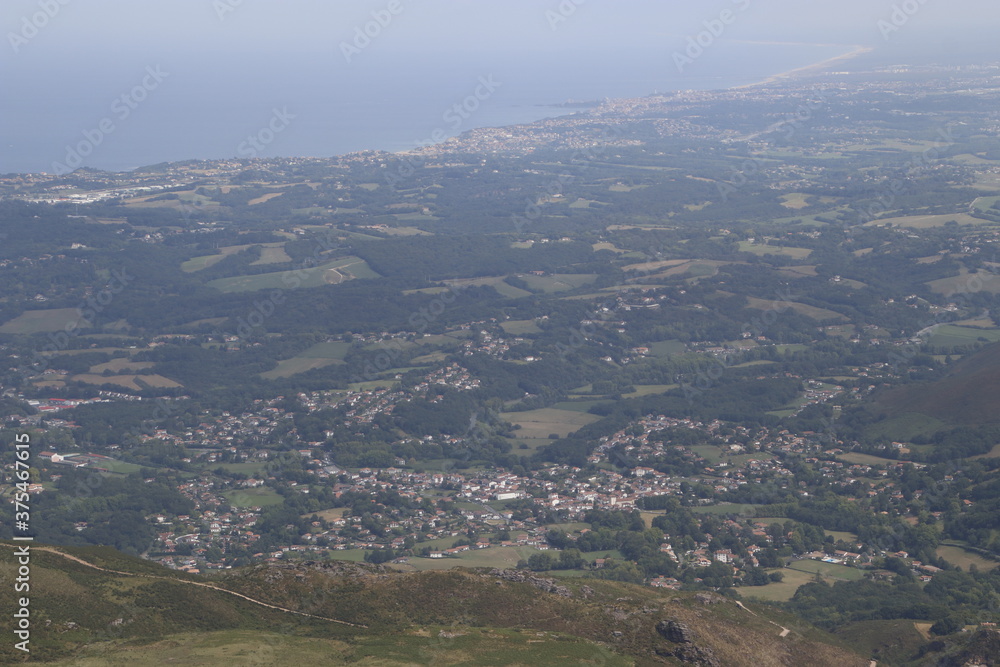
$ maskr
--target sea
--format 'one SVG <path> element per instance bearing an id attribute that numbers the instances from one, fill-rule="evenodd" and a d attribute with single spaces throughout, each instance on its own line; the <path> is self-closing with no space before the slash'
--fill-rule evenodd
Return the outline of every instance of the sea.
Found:
<path id="1" fill-rule="evenodd" d="M 367 150 L 404 151 L 476 128 L 514 125 L 580 111 L 579 103 L 681 90 L 713 90 L 754 83 L 776 74 L 817 63 L 852 50 L 849 46 L 718 42 L 679 66 L 675 51 L 664 48 L 617 49 L 612 57 L 606 47 L 572 53 L 457 53 L 387 54 L 372 48 L 354 55 L 350 64 L 336 49 L 315 55 L 243 53 L 190 54 L 179 48 L 174 55 L 148 60 L 81 55 L 77 59 L 50 61 L 25 56 L 0 66 L 5 92 L 0 99 L 0 173 L 56 172 L 64 166 L 123 171 L 170 161 L 243 157 L 327 157 Z M 838 69 L 851 69 L 851 61 L 837 65 Z"/>

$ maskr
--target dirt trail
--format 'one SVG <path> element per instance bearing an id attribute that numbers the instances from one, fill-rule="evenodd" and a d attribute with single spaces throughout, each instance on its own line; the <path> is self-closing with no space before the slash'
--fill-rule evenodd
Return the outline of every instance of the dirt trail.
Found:
<path id="1" fill-rule="evenodd" d="M 228 594 L 245 600 L 260 606 L 288 613 L 358 628 L 367 628 L 367 626 L 311 614 L 270 604 L 230 590 L 209 584 L 162 576 L 118 571 L 100 567 L 74 556 L 50 547 L 31 545 L 32 551 L 42 551 L 54 554 L 88 567 L 105 573 L 169 581 L 176 583 L 197 586 Z M 8 547 L 15 549 L 15 545 L 2 544 Z"/>
<path id="2" fill-rule="evenodd" d="M 790 630 L 774 622 L 769 620 L 768 622 L 780 628 L 781 632 L 779 633 L 779 637 L 783 638 L 787 636 L 790 632 Z M 754 616 L 757 616 L 757 614 L 748 609 L 742 602 L 736 600 L 735 604 L 742 609 L 747 612 Z"/>

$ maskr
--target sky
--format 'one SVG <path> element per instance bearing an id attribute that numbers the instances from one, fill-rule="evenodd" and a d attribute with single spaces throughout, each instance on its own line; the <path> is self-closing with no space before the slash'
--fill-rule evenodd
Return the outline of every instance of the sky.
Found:
<path id="1" fill-rule="evenodd" d="M 891 36 L 896 41 L 928 40 L 939 45 L 969 41 L 997 26 L 1000 10 L 993 0 L 695 0 L 383 0 L 367 1 L 311 0 L 5 0 L 0 7 L 0 22 L 4 33 L 17 32 L 23 21 L 48 5 L 54 15 L 32 40 L 15 55 L 26 58 L 69 57 L 82 51 L 139 54 L 163 53 L 178 49 L 227 54 L 268 51 L 329 55 L 375 12 L 387 12 L 391 4 L 398 10 L 376 39 L 381 50 L 407 52 L 488 50 L 545 53 L 587 50 L 625 50 L 658 43 L 679 44 L 728 9 L 738 18 L 726 31 L 740 34 L 738 38 L 764 40 L 833 41 L 879 45 L 886 41 L 877 21 L 890 21 L 896 6 L 907 20 Z"/>
<path id="2" fill-rule="evenodd" d="M 282 138 L 254 155 L 328 154 L 367 147 L 401 151 L 443 126 L 451 134 L 478 126 L 530 120 L 532 114 L 515 109 L 578 99 L 641 95 L 664 89 L 721 87 L 808 64 L 865 44 L 894 62 L 935 59 L 963 62 L 998 59 L 994 45 L 1000 10 L 989 0 L 656 0 L 0 0 L 0 82 L 0 171 L 45 170 L 88 132 L 96 139 L 89 164 L 103 168 L 128 168 L 169 159 L 227 157 L 248 152 L 239 149 L 243 138 L 270 125 L 273 113 L 293 104 L 300 113 Z M 499 75 L 504 87 L 484 98 L 475 116 L 457 124 L 442 120 L 444 108 L 479 89 L 479 76 Z M 104 119 L 114 121 L 114 137 L 92 134 Z M 830 45 L 824 48 L 760 47 L 773 43 Z M 145 99 L 140 104 L 119 98 L 131 90 Z M 751 74 L 747 66 L 751 55 L 759 61 Z"/>

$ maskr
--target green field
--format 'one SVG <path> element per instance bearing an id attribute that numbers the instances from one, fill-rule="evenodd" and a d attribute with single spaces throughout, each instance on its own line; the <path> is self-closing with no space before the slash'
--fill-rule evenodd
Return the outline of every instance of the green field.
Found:
<path id="1" fill-rule="evenodd" d="M 213 255 L 199 256 L 186 261 L 181 264 L 181 271 L 188 273 L 197 272 L 215 265 L 227 257 L 223 254 L 215 254 Z"/>
<path id="2" fill-rule="evenodd" d="M 790 600 L 800 586 L 814 581 L 814 575 L 801 571 L 786 568 L 777 570 L 768 570 L 780 572 L 783 576 L 783 581 L 776 583 L 771 583 L 765 586 L 742 587 L 738 590 L 743 598 L 754 598 L 771 602 L 784 602 Z"/>
<path id="3" fill-rule="evenodd" d="M 783 207 L 797 210 L 810 206 L 807 202 L 809 195 L 801 193 L 792 193 L 781 196 Z"/>
<path id="4" fill-rule="evenodd" d="M 246 244 L 223 247 L 215 254 L 196 257 L 181 263 L 181 270 L 188 273 L 197 272 L 215 265 L 227 257 L 238 253 L 252 247 L 255 244 Z M 259 244 L 261 251 L 261 257 L 251 265 L 260 265 L 274 263 L 290 262 L 292 258 L 287 255 L 284 249 L 285 242 L 278 242 L 274 243 Z"/>
<path id="5" fill-rule="evenodd" d="M 741 241 L 738 248 L 742 252 L 749 252 L 759 256 L 770 255 L 790 257 L 794 259 L 807 259 L 811 254 L 813 250 L 805 248 L 776 246 L 753 243 L 749 241 Z"/>
<path id="6" fill-rule="evenodd" d="M 267 488 L 256 488 L 254 489 L 240 489 L 226 492 L 223 494 L 233 507 L 272 506 L 282 504 L 284 499 L 278 494 L 272 490 Z"/>
<path id="7" fill-rule="evenodd" d="M 853 533 L 844 531 L 840 531 L 824 530 L 825 534 L 828 535 L 833 536 L 835 540 L 842 540 L 851 543 L 856 543 L 858 539 L 857 535 Z"/>
<path id="8" fill-rule="evenodd" d="M 130 474 L 138 471 L 142 469 L 142 466 L 135 464 L 114 460 L 104 460 L 96 464 L 99 467 L 104 468 L 112 472 L 122 474 Z"/>
<path id="9" fill-rule="evenodd" d="M 472 278 L 448 280 L 447 284 L 455 287 L 478 286 L 488 286 L 492 287 L 503 296 L 510 298 L 519 298 L 532 295 L 529 291 L 512 286 L 505 282 L 506 276 L 492 276 L 494 277 Z"/>
<path id="10" fill-rule="evenodd" d="M 260 265 L 291 262 L 292 258 L 286 253 L 283 242 L 276 244 L 265 244 L 261 246 L 261 257 L 250 265 Z"/>
<path id="11" fill-rule="evenodd" d="M 892 218 L 882 218 L 866 223 L 867 226 L 880 226 L 885 225 L 897 227 L 906 227 L 918 229 L 924 229 L 944 226 L 949 222 L 954 221 L 961 225 L 981 225 L 990 224 L 986 221 L 961 212 L 956 214 L 913 216 L 907 216 Z"/>
<path id="12" fill-rule="evenodd" d="M 958 293 L 966 293 L 974 290 L 996 294 L 1000 294 L 1000 282 L 995 274 L 987 271 L 979 271 L 974 275 L 969 273 L 963 266 L 959 275 L 936 280 L 926 283 L 934 292 L 948 296 Z"/>
<path id="13" fill-rule="evenodd" d="M 978 342 L 989 343 L 1000 341 L 1000 329 L 981 329 L 947 324 L 936 327 L 927 342 L 931 345 L 938 347 L 960 347 L 972 345 Z"/>
<path id="14" fill-rule="evenodd" d="M 531 289 L 541 291 L 545 293 L 556 293 L 580 288 L 595 281 L 598 275 L 594 274 L 556 274 L 544 276 L 539 276 L 527 274 L 517 276 L 528 284 Z"/>
<path id="15" fill-rule="evenodd" d="M 683 342 L 675 340 L 660 341 L 649 344 L 650 354 L 659 357 L 667 357 L 682 354 L 686 351 L 686 346 Z"/>
<path id="16" fill-rule="evenodd" d="M 982 557 L 975 553 L 967 550 L 958 545 L 942 545 L 937 548 L 936 552 L 938 556 L 943 558 L 953 565 L 960 567 L 964 570 L 968 571 L 970 565 L 974 565 L 981 571 L 986 571 L 994 569 L 1000 566 L 1000 562 L 992 561 Z"/>
<path id="17" fill-rule="evenodd" d="M 266 462 L 247 462 L 245 463 L 230 463 L 210 464 L 212 468 L 222 468 L 228 471 L 243 474 L 252 475 L 263 470 L 266 465 Z"/>
<path id="18" fill-rule="evenodd" d="M 444 570 L 460 567 L 514 568 L 519 560 L 526 560 L 539 551 L 532 547 L 495 547 L 486 549 L 474 549 L 461 553 L 458 557 L 435 559 L 418 557 L 410 558 L 408 564 L 397 566 L 401 570 L 414 570 L 418 571 L 435 570 Z M 423 543 L 417 546 L 423 547 L 427 545 Z"/>
<path id="19" fill-rule="evenodd" d="M 895 459 L 884 458 L 866 454 L 852 452 L 843 454 L 837 456 L 838 459 L 846 462 L 864 465 L 887 465 L 900 462 Z"/>
<path id="20" fill-rule="evenodd" d="M 720 503 L 713 505 L 699 506 L 691 507 L 691 511 L 695 513 L 724 515 L 731 514 L 747 515 L 752 516 L 757 505 L 748 504 Z"/>
<path id="21" fill-rule="evenodd" d="M 332 365 L 343 364 L 343 362 L 335 359 L 296 357 L 279 361 L 277 367 L 267 372 L 260 373 L 260 377 L 264 379 L 270 380 L 287 378 L 302 373 Z"/>
<path id="22" fill-rule="evenodd" d="M 831 310 L 826 309 L 795 302 L 766 300 L 754 297 L 748 297 L 748 302 L 747 307 L 749 308 L 767 311 L 774 310 L 780 313 L 786 310 L 791 310 L 816 320 L 820 321 L 833 319 L 842 321 L 848 319 L 843 315 Z"/>
<path id="23" fill-rule="evenodd" d="M 825 578 L 836 579 L 850 581 L 856 581 L 864 578 L 864 573 L 859 569 L 842 565 L 815 560 L 801 560 L 790 563 L 787 569 L 795 570 L 812 575 L 819 574 Z"/>
<path id="24" fill-rule="evenodd" d="M 99 374 L 81 374 L 70 377 L 71 381 L 98 386 L 110 384 L 134 390 L 140 390 L 145 386 L 156 388 L 178 388 L 182 386 L 174 381 L 159 375 L 124 375 L 106 376 Z"/>
<path id="25" fill-rule="evenodd" d="M 587 412 L 593 407 L 597 405 L 605 405 L 613 402 L 609 400 L 593 399 L 595 400 L 586 400 L 566 401 L 554 404 L 550 407 L 561 410 L 567 410 L 577 412 Z"/>
<path id="26" fill-rule="evenodd" d="M 62 309 L 36 310 L 29 310 L 0 326 L 0 334 L 18 334 L 27 335 L 39 333 L 52 332 L 63 330 L 68 324 L 77 323 L 80 328 L 89 328 L 88 324 L 81 320 L 81 312 L 75 308 L 64 308 Z"/>
<path id="27" fill-rule="evenodd" d="M 672 384 L 668 385 L 635 385 L 635 391 L 621 395 L 624 398 L 634 398 L 652 395 L 661 394 L 676 388 L 680 385 Z"/>
<path id="28" fill-rule="evenodd" d="M 892 440 L 907 442 L 920 435 L 932 435 L 946 426 L 945 422 L 923 414 L 911 412 L 887 419 L 871 425 L 865 432 L 871 437 L 884 437 Z"/>
<path id="29" fill-rule="evenodd" d="M 109 362 L 92 366 L 90 372 L 96 374 L 102 374 L 107 370 L 117 373 L 124 372 L 134 372 L 150 368 L 154 366 L 155 362 L 133 362 L 126 358 L 117 358 Z"/>
<path id="30" fill-rule="evenodd" d="M 254 275 L 225 278 L 210 281 L 207 285 L 226 293 L 263 290 L 268 289 L 288 289 L 294 287 L 316 287 L 332 284 L 337 284 L 353 279 L 368 279 L 380 277 L 362 259 L 355 257 L 345 257 L 324 264 L 317 267 Z"/>
<path id="31" fill-rule="evenodd" d="M 542 331 L 538 326 L 534 320 L 512 320 L 503 323 L 499 326 L 507 333 L 513 335 L 519 335 L 540 333 Z"/>
<path id="32" fill-rule="evenodd" d="M 511 629 L 477 628 L 457 624 L 449 626 L 420 627 L 408 632 L 353 638 L 348 642 L 286 633 L 237 630 L 170 635 L 162 640 L 146 644 L 119 640 L 90 644 L 70 660 L 45 663 L 58 667 L 150 667 L 164 665 L 227 665 L 289 667 L 308 665 L 357 665 L 361 667 L 385 667 L 411 665 L 440 665 L 444 667 L 475 664 L 490 667 L 509 665 L 604 665 L 610 667 L 623 667 L 634 663 L 595 643 L 550 632 L 523 632 Z"/>
<path id="33" fill-rule="evenodd" d="M 351 349 L 352 343 L 340 341 L 332 341 L 317 344 L 295 356 L 303 358 L 326 359 L 343 360 Z"/>
<path id="34" fill-rule="evenodd" d="M 597 416 L 576 411 L 551 408 L 545 408 L 536 410 L 508 413 L 502 413 L 502 418 L 521 427 L 516 433 L 516 438 L 545 438 L 550 434 L 554 433 L 564 437 L 584 426 L 598 420 Z"/>

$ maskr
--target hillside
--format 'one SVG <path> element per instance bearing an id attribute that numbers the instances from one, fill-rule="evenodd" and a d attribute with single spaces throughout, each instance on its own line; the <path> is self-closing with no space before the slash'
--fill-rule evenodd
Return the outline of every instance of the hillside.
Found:
<path id="1" fill-rule="evenodd" d="M 885 392 L 878 398 L 875 409 L 883 411 L 890 417 L 897 417 L 905 414 L 918 413 L 957 426 L 1000 424 L 1000 344 L 992 344 L 975 353 L 963 358 L 952 366 L 940 380 L 900 386 Z"/>
<path id="2" fill-rule="evenodd" d="M 453 571 L 399 574 L 376 567 L 336 563 L 259 566 L 233 572 L 217 580 L 178 575 L 106 549 L 47 550 L 39 545 L 32 548 L 32 661 L 63 665 L 162 664 L 167 659 L 185 664 L 312 664 L 320 657 L 359 664 L 571 664 L 838 665 L 868 665 L 868 661 L 819 630 L 767 607 L 744 607 L 715 594 L 680 593 L 592 579 L 553 581 L 514 571 Z M 12 548 L 0 548 L 0 585 L 10 588 L 16 567 Z M 8 643 L 0 654 L 4 665 L 24 660 Z M 12 596 L 3 596 L 0 613 L 13 614 Z"/>

